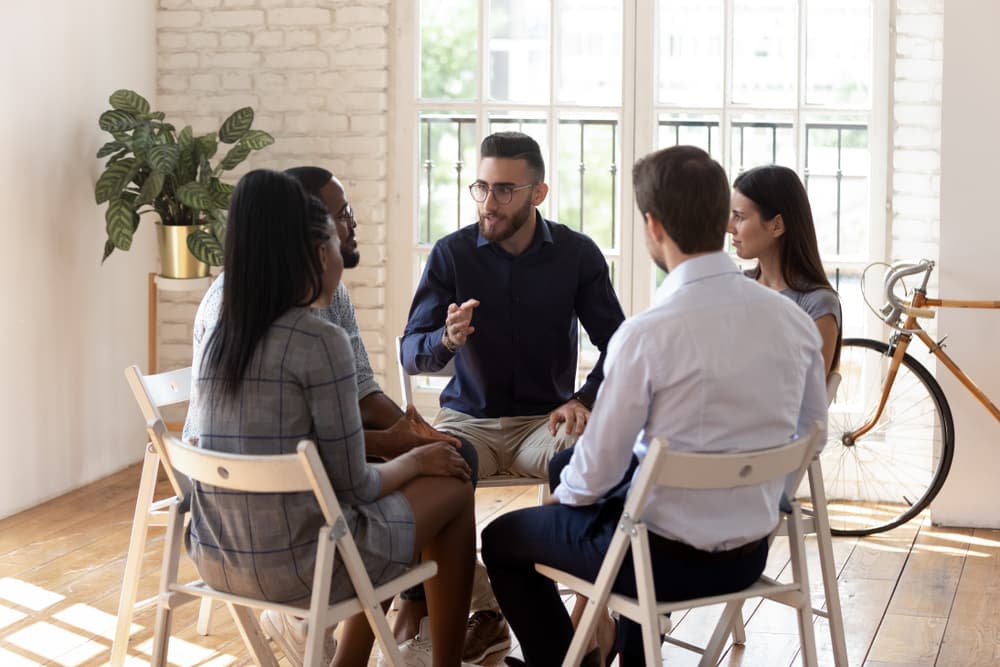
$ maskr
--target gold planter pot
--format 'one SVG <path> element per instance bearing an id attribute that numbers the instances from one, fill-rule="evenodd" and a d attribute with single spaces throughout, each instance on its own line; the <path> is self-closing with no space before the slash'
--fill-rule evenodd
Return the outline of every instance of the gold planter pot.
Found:
<path id="1" fill-rule="evenodd" d="M 156 222 L 162 276 L 169 278 L 183 279 L 205 277 L 209 275 L 209 265 L 198 260 L 190 253 L 187 244 L 187 237 L 196 230 L 207 230 L 209 225 L 166 225 Z"/>

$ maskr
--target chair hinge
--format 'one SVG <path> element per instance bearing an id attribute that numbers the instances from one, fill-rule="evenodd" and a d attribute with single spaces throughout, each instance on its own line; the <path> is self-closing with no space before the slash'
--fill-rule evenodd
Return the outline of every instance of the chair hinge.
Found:
<path id="1" fill-rule="evenodd" d="M 336 519 L 336 520 L 331 529 L 330 536 L 331 540 L 338 540 L 347 534 L 348 530 L 346 523 L 342 515 Z"/>
<path id="2" fill-rule="evenodd" d="M 625 533 L 633 536 L 637 534 L 636 526 L 641 521 L 634 520 L 628 512 L 623 512 L 618 525 L 618 529 Z"/>

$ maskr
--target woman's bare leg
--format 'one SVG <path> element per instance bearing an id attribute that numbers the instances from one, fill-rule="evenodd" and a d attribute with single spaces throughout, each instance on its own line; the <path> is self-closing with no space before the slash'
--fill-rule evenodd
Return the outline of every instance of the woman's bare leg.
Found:
<path id="1" fill-rule="evenodd" d="M 358 613 L 345 621 L 334 659 L 329 667 L 365 667 L 368 663 L 374 640 L 374 636 L 367 618 L 364 613 Z M 391 600 L 382 603 L 383 611 L 388 610 Z"/>
<path id="2" fill-rule="evenodd" d="M 410 503 L 416 522 L 416 547 L 425 560 L 434 560 L 438 567 L 438 574 L 424 583 L 430 620 L 434 667 L 460 667 L 464 646 L 465 630 L 469 610 L 475 553 L 475 532 L 474 497 L 471 485 L 454 478 L 419 478 L 403 487 L 402 492 Z"/>
<path id="3" fill-rule="evenodd" d="M 433 667 L 458 667 L 461 663 L 471 592 L 475 547 L 474 497 L 471 485 L 455 478 L 435 477 L 420 477 L 406 484 L 401 490 L 411 506 L 415 521 L 415 556 L 422 555 L 425 560 L 435 560 L 438 566 L 438 574 L 425 583 L 433 643 Z M 336 655 L 331 667 L 362 667 L 366 665 L 371 652 L 374 636 L 364 614 L 358 614 L 346 621 Z"/>

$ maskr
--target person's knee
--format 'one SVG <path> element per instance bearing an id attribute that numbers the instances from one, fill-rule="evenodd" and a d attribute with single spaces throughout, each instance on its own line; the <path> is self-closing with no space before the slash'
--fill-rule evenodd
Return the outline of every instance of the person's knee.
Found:
<path id="1" fill-rule="evenodd" d="M 504 515 L 492 521 L 482 532 L 482 541 L 481 556 L 484 564 L 489 569 L 504 560 L 506 551 L 510 548 L 509 543 L 511 539 L 513 518 L 509 515 Z"/>

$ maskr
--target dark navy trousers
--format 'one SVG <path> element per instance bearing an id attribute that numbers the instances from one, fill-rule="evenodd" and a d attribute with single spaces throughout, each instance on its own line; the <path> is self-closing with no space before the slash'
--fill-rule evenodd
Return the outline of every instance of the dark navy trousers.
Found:
<path id="1" fill-rule="evenodd" d="M 534 570 L 535 563 L 541 563 L 563 570 L 588 581 L 595 580 L 616 528 L 636 463 L 633 456 L 633 462 L 621 483 L 593 505 L 580 507 L 548 505 L 515 511 L 499 517 L 483 530 L 482 555 L 501 608 L 520 643 L 528 667 L 550 667 L 561 664 L 572 638 L 573 630 L 568 613 L 554 583 Z M 768 550 L 766 539 L 734 554 L 709 554 L 649 532 L 656 598 L 661 601 L 673 601 L 726 593 L 745 588 L 757 580 L 765 567 Z M 622 667 L 644 666 L 640 625 L 622 618 L 619 624 L 617 646 Z M 637 595 L 632 557 L 628 553 L 613 587 L 615 592 L 631 596 Z M 568 462 L 573 450 L 566 450 L 552 459 L 549 472 L 552 489 L 558 483 L 560 471 Z"/>

